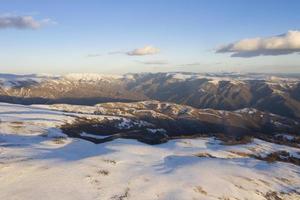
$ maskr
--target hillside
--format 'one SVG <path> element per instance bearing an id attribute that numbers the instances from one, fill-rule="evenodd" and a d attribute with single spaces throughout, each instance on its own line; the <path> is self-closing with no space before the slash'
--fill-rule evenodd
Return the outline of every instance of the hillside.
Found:
<path id="1" fill-rule="evenodd" d="M 299 190 L 300 184 L 299 167 L 300 163 L 299 148 L 276 144 L 256 139 L 243 144 L 229 145 L 213 137 L 199 137 L 192 139 L 184 138 L 171 140 L 159 145 L 147 145 L 134 140 L 126 139 L 117 139 L 100 144 L 96 144 L 79 138 L 68 137 L 60 128 L 67 124 L 74 124 L 79 119 L 85 119 L 99 121 L 105 120 L 112 121 L 117 120 L 119 129 L 126 131 L 132 124 L 133 116 L 143 116 L 151 106 L 154 111 L 151 115 L 155 116 L 160 113 L 176 119 L 182 115 L 182 109 L 189 115 L 205 116 L 214 118 L 220 115 L 222 111 L 200 110 L 178 105 L 153 102 L 141 102 L 132 104 L 100 104 L 96 106 L 45 105 L 33 106 L 28 106 L 0 103 L 0 199 L 10 200 L 15 199 L 28 199 L 35 200 L 44 199 L 85 200 L 100 199 L 156 199 L 165 200 L 169 199 L 180 200 L 194 199 L 217 200 L 234 199 L 238 200 L 247 199 L 268 200 L 275 199 L 294 200 L 300 198 Z M 233 112 L 228 115 L 240 115 L 245 120 L 256 111 L 248 110 Z M 96 132 L 80 132 L 85 137 L 97 137 Z M 289 139 L 294 136 L 282 134 L 282 137 Z M 139 122 L 139 126 L 149 126 L 149 124 Z M 277 120 L 281 120 L 277 116 L 273 116 Z"/>

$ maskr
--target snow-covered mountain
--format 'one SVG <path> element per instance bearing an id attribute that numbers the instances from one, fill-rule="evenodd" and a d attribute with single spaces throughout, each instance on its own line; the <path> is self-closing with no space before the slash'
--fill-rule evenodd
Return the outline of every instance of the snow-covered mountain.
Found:
<path id="1" fill-rule="evenodd" d="M 252 107 L 260 110 L 295 118 L 300 118 L 300 79 L 296 76 L 280 75 L 224 73 L 214 74 L 184 73 L 142 73 L 143 74 L 110 75 L 88 74 L 72 74 L 61 76 L 39 75 L 16 75 L 0 74 L 0 101 L 4 102 L 26 104 L 45 104 L 62 103 L 88 105 L 92 105 L 104 102 L 128 102 L 144 100 L 154 100 L 165 101 L 188 105 L 198 108 L 208 108 L 224 110 L 234 110 Z"/>
<path id="2" fill-rule="evenodd" d="M 237 124 L 244 122 L 252 126 L 257 126 L 256 119 L 262 116 L 262 120 L 280 127 L 290 126 L 293 121 L 281 117 L 251 109 L 245 109 L 233 112 L 208 110 L 199 110 L 191 107 L 174 104 L 150 101 L 135 103 L 106 103 L 93 106 L 51 105 L 40 105 L 28 106 L 12 104 L 0 103 L 0 198 L 5 200 L 22 199 L 38 200 L 43 199 L 86 200 L 107 199 L 180 200 L 200 199 L 211 200 L 244 199 L 267 200 L 274 199 L 295 200 L 300 199 L 299 189 L 300 185 L 300 161 L 299 146 L 291 147 L 288 143 L 276 144 L 257 139 L 249 140 L 236 144 L 227 141 L 224 145 L 224 138 L 205 137 L 173 139 L 157 145 L 149 145 L 133 140 L 120 138 L 97 145 L 86 140 L 86 138 L 103 139 L 110 129 L 106 131 L 99 131 L 106 128 L 104 124 L 113 125 L 119 131 L 125 131 L 135 128 L 148 128 L 154 137 L 164 131 L 153 126 L 162 126 L 168 134 L 165 124 L 158 124 L 148 119 L 157 118 L 166 118 L 177 121 L 182 118 L 190 119 L 192 117 L 198 120 L 205 119 L 209 120 L 216 119 L 221 116 L 225 119 L 241 118 Z M 80 134 L 82 138 L 74 137 L 64 128 L 73 127 L 82 124 L 76 128 L 85 128 L 85 132 L 78 129 L 73 133 Z M 299 135 L 287 135 L 283 132 L 277 136 L 289 140 L 294 140 Z M 87 124 L 93 125 L 94 130 L 89 133 Z M 77 122 L 89 122 L 84 124 Z M 142 132 L 135 135 L 143 135 Z"/>

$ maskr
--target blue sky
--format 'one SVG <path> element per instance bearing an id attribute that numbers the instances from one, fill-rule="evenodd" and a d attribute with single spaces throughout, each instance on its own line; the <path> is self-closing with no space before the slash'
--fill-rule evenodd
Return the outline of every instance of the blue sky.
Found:
<path id="1" fill-rule="evenodd" d="M 278 48 L 289 48 L 293 46 L 292 52 L 285 49 L 283 54 L 279 53 L 268 55 L 271 53 L 248 57 L 232 57 L 233 51 L 244 51 L 244 49 L 228 48 L 220 53 L 215 52 L 222 45 L 227 45 L 248 38 L 268 38 L 293 31 L 300 31 L 300 1 L 296 0 L 253 0 L 249 1 L 233 0 L 222 1 L 212 0 L 109 0 L 105 1 L 95 0 L 79 0 L 75 1 L 67 0 L 25 0 L 1 0 L 0 9 L 0 26 L 2 20 L 11 20 L 7 26 L 0 28 L 0 66 L 1 72 L 10 73 L 50 73 L 59 74 L 75 72 L 104 73 L 117 74 L 131 72 L 184 71 L 203 72 L 216 72 L 227 71 L 250 72 L 300 72 L 299 47 L 292 44 L 279 46 Z M 32 26 L 20 28 L 13 19 L 29 15 L 33 21 L 38 23 L 38 28 Z M 150 46 L 157 51 L 140 55 L 133 55 L 128 53 L 137 50 L 143 51 L 146 46 Z M 299 41 L 297 34 L 294 40 Z"/>

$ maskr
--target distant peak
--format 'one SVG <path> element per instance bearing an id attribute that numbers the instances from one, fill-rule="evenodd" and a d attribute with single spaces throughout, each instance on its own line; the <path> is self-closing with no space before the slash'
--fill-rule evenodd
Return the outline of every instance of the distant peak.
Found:
<path id="1" fill-rule="evenodd" d="M 96 73 L 72 73 L 70 74 L 64 75 L 63 77 L 67 79 L 77 80 L 92 81 L 105 80 L 116 79 L 120 79 L 124 77 L 120 75 L 98 74 Z"/>

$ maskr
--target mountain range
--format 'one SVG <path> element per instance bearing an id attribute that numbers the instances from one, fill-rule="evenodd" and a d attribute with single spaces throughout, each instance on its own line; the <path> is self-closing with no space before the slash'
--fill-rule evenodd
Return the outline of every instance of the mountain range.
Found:
<path id="1" fill-rule="evenodd" d="M 55 104 L 60 103 L 86 105 L 94 105 L 98 103 L 113 102 L 134 102 L 148 100 L 155 100 L 174 103 L 191 106 L 195 108 L 225 110 L 231 111 L 246 108 L 252 108 L 292 118 L 300 118 L 300 76 L 294 75 L 262 74 L 218 73 L 194 73 L 174 72 L 172 73 L 148 73 L 117 75 L 85 74 L 71 74 L 58 76 L 48 75 L 26 75 L 0 74 L 0 101 L 3 102 L 23 104 Z"/>

